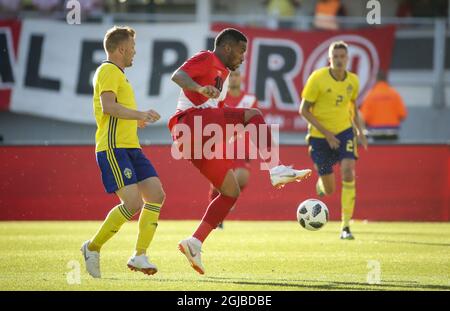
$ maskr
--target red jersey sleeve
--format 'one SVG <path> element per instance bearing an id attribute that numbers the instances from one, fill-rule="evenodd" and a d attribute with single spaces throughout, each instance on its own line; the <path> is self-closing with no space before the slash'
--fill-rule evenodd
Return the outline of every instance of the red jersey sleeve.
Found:
<path id="1" fill-rule="evenodd" d="M 212 67 L 213 63 L 213 59 L 212 54 L 207 51 L 201 51 L 186 61 L 180 68 L 182 70 L 188 74 L 192 78 L 201 76 L 206 75 L 208 71 Z"/>

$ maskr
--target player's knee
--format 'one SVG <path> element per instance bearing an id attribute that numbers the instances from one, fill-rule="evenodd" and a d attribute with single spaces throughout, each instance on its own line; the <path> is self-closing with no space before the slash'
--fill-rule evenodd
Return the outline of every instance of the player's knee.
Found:
<path id="1" fill-rule="evenodd" d="M 326 195 L 332 195 L 335 191 L 335 185 L 324 185 L 323 189 Z"/>
<path id="2" fill-rule="evenodd" d="M 236 198 L 240 195 L 240 188 L 236 177 L 233 171 L 229 170 L 226 175 L 224 180 L 219 190 L 220 193 L 226 196 Z"/>
<path id="3" fill-rule="evenodd" d="M 238 187 L 235 188 L 230 190 L 228 190 L 221 194 L 228 196 L 229 197 L 235 198 L 238 198 L 240 194 L 240 188 Z"/>
<path id="4" fill-rule="evenodd" d="M 143 205 L 143 201 L 139 198 L 134 198 L 136 199 L 132 199 L 124 201 L 124 204 L 127 210 L 133 215 L 139 212 Z"/>
<path id="5" fill-rule="evenodd" d="M 248 178 L 245 178 L 239 181 L 239 186 L 241 192 L 248 184 Z"/>
<path id="6" fill-rule="evenodd" d="M 153 201 L 154 203 L 163 204 L 165 200 L 166 196 L 165 192 L 164 191 L 161 187 L 159 190 L 155 192 Z"/>
<path id="7" fill-rule="evenodd" d="M 349 167 L 347 168 L 343 168 L 342 171 L 342 177 L 344 181 L 349 182 L 353 181 L 354 179 L 354 172 L 353 168 Z"/>
<path id="8" fill-rule="evenodd" d="M 220 192 L 224 195 L 230 197 L 235 198 L 239 197 L 240 193 L 240 188 L 238 185 L 234 185 L 236 186 L 223 187 Z"/>
<path id="9" fill-rule="evenodd" d="M 249 176 L 247 175 L 243 175 L 245 176 L 240 176 L 240 178 L 238 178 L 238 184 L 241 191 L 247 186 L 249 181 Z"/>
<path id="10" fill-rule="evenodd" d="M 247 173 L 242 173 L 237 176 L 237 180 L 239 187 L 241 190 L 246 187 L 249 181 L 249 174 Z"/>

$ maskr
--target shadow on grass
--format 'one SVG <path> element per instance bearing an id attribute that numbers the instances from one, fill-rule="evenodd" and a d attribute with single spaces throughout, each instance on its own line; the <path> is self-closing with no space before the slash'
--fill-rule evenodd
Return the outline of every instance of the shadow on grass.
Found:
<path id="1" fill-rule="evenodd" d="M 212 277 L 208 276 L 202 279 L 182 278 L 177 278 L 173 279 L 161 278 L 129 279 L 129 281 L 136 282 L 143 282 L 178 283 L 191 283 L 195 282 L 221 284 L 233 284 L 241 286 L 248 286 L 250 291 L 252 286 L 267 286 L 268 290 L 273 289 L 278 287 L 282 290 L 342 290 L 377 291 L 402 290 L 424 290 L 429 291 L 442 290 L 446 291 L 450 290 L 450 286 L 430 284 L 424 284 L 414 281 L 406 281 L 386 280 L 381 282 L 381 284 L 370 284 L 366 282 L 352 282 L 338 281 L 316 280 L 306 279 L 302 280 L 280 279 L 259 279 L 254 281 L 244 278 Z M 124 279 L 114 278 L 104 278 L 104 280 L 117 281 L 124 281 Z M 246 290 L 244 288 L 235 290 Z M 322 284 L 314 284 L 316 283 L 324 283 Z"/>
<path id="2" fill-rule="evenodd" d="M 230 283 L 241 285 L 276 286 L 282 287 L 312 289 L 335 290 L 399 290 L 397 289 L 406 290 L 450 290 L 450 286 L 430 284 L 424 284 L 414 281 L 389 281 L 391 280 L 382 281 L 381 284 L 370 284 L 366 282 L 350 282 L 338 281 L 316 280 L 291 280 L 287 279 L 283 280 L 263 279 L 256 281 L 252 281 L 247 279 L 241 278 L 208 277 L 208 280 L 199 280 L 205 282 Z M 324 284 L 316 284 L 310 285 L 301 283 L 326 283 Z"/>
<path id="3" fill-rule="evenodd" d="M 386 231 L 381 230 L 379 231 L 366 231 L 362 230 L 360 231 L 356 230 L 355 233 L 356 236 L 371 235 L 378 235 L 378 236 L 382 235 L 386 235 L 393 236 L 391 235 L 398 236 L 396 235 L 402 236 L 406 236 L 410 235 L 417 236 L 430 236 L 441 237 L 443 233 L 435 232 L 406 232 Z"/>
<path id="4" fill-rule="evenodd" d="M 450 243 L 437 243 L 425 242 L 409 241 L 405 241 L 387 240 L 373 240 L 376 242 L 389 243 L 406 244 L 425 245 L 431 246 L 450 247 Z"/>

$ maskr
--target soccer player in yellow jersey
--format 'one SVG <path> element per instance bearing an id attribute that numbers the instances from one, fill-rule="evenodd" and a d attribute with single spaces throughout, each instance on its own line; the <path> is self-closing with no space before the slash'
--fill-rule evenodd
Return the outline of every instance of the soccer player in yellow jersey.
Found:
<path id="1" fill-rule="evenodd" d="M 93 78 L 93 107 L 97 125 L 96 138 L 96 157 L 106 192 L 116 194 L 122 202 L 110 210 L 105 220 L 94 236 L 82 245 L 81 250 L 84 257 L 88 273 L 95 278 L 101 278 L 99 256 L 101 247 L 119 230 L 121 226 L 139 212 L 139 230 L 134 254 L 130 258 L 127 265 L 132 271 L 140 271 L 150 276 L 157 272 L 157 267 L 149 261 L 146 251 L 152 240 L 157 226 L 160 210 L 165 198 L 165 194 L 155 169 L 142 151 L 137 134 L 137 127 L 142 128 L 156 121 L 161 117 L 154 110 L 138 111 L 134 96 L 133 89 L 125 74 L 124 69 L 131 66 L 135 52 L 135 31 L 129 27 L 115 27 L 108 30 L 104 38 L 104 48 L 108 59 L 98 67 Z"/>
<path id="2" fill-rule="evenodd" d="M 355 102 L 358 96 L 359 82 L 357 75 L 346 70 L 348 59 L 348 45 L 342 41 L 338 41 L 331 44 L 328 52 L 330 66 L 314 71 L 309 78 L 303 90 L 300 113 L 309 122 L 307 140 L 309 147 L 309 152 L 319 176 L 316 186 L 318 196 L 329 195 L 335 193 L 335 177 L 333 171 L 333 164 L 340 163 L 342 182 L 341 202 L 342 208 L 342 224 L 341 239 L 354 239 L 349 226 L 349 222 L 352 217 L 355 204 L 355 161 L 357 157 L 357 146 L 355 135 L 359 138 L 362 145 L 367 149 L 367 140 L 363 133 L 362 123 L 357 112 Z"/>

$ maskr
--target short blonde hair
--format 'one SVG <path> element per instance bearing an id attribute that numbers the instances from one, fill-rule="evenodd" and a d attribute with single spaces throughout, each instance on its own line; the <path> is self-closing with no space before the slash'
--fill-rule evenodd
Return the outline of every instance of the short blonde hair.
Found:
<path id="1" fill-rule="evenodd" d="M 332 55 L 333 50 L 338 49 L 345 49 L 347 53 L 348 51 L 348 45 L 343 41 L 335 41 L 330 44 L 328 52 L 328 56 L 331 57 Z"/>
<path id="2" fill-rule="evenodd" d="M 122 42 L 127 40 L 130 38 L 135 38 L 135 34 L 136 34 L 135 30 L 128 26 L 114 26 L 106 32 L 104 39 L 103 44 L 105 51 L 109 53 L 113 53 Z"/>

